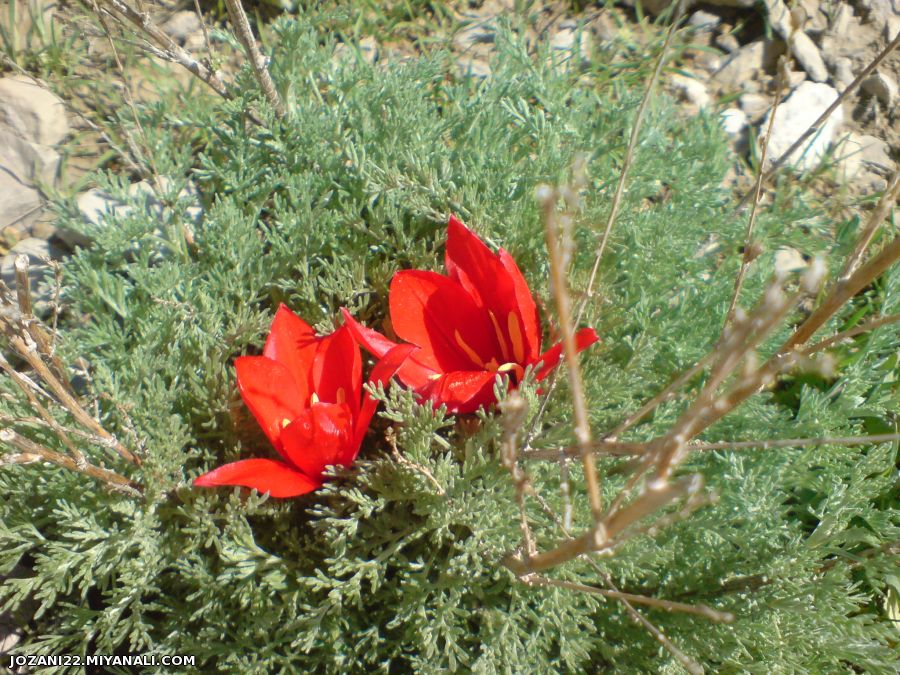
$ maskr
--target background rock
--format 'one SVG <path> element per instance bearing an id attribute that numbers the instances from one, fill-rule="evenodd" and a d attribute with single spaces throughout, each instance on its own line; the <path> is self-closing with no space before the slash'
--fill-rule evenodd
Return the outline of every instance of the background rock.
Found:
<path id="1" fill-rule="evenodd" d="M 828 84 L 808 82 L 803 83 L 782 102 L 776 113 L 767 153 L 767 166 L 779 158 L 838 97 L 838 92 Z M 843 108 L 838 107 L 815 134 L 800 148 L 793 153 L 787 162 L 797 170 L 804 171 L 816 167 L 826 153 L 843 121 Z M 761 124 L 762 134 L 767 127 L 771 110 Z"/>

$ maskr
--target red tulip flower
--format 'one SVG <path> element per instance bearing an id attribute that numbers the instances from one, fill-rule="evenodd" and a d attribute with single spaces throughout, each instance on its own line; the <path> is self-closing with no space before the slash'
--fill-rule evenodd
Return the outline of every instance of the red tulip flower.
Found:
<path id="1" fill-rule="evenodd" d="M 399 271 L 393 277 L 390 288 L 389 305 L 391 322 L 398 338 L 417 347 L 398 371 L 399 380 L 436 406 L 445 405 L 452 413 L 468 413 L 495 401 L 493 387 L 497 374 L 508 373 L 513 385 L 520 381 L 527 367 L 542 364 L 535 375 L 538 381 L 544 379 L 559 363 L 562 351 L 561 343 L 541 352 L 541 329 L 534 299 L 525 280 L 512 257 L 502 249 L 495 254 L 455 216 L 449 218 L 446 252 L 447 276 L 424 270 Z M 359 324 L 344 310 L 346 320 L 360 344 L 377 357 L 385 356 L 398 345 L 384 336 Z M 581 351 L 598 340 L 595 330 L 587 328 L 576 333 L 577 348 Z"/>
<path id="2" fill-rule="evenodd" d="M 281 457 L 281 461 L 261 458 L 247 459 L 224 465 L 196 478 L 193 485 L 206 487 L 239 485 L 270 493 L 274 497 L 295 497 L 321 488 L 324 469 L 329 465 L 349 466 L 355 459 L 377 404 L 367 393 L 363 396 L 361 355 L 357 344 L 347 325 L 326 336 L 317 336 L 312 328 L 282 304 L 276 313 L 262 356 L 243 356 L 235 360 L 238 386 L 244 401 Z M 413 348 L 402 346 L 385 354 L 373 369 L 369 382 L 384 384 L 397 370 Z"/>

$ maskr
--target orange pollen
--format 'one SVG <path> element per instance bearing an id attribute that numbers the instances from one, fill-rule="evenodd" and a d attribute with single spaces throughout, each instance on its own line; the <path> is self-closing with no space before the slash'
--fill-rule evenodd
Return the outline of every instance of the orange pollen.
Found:
<path id="1" fill-rule="evenodd" d="M 336 390 L 336 403 L 341 404 L 346 403 L 346 394 L 344 388 L 341 387 Z"/>
<path id="2" fill-rule="evenodd" d="M 510 312 L 507 317 L 508 331 L 512 344 L 514 357 L 517 363 L 524 363 L 525 356 L 524 343 L 518 319 L 514 313 Z"/>
<path id="3" fill-rule="evenodd" d="M 469 358 L 476 364 L 482 368 L 486 368 L 483 360 L 478 355 L 463 339 L 458 330 L 455 330 L 454 337 L 458 345 Z"/>
<path id="4" fill-rule="evenodd" d="M 509 354 L 507 345 L 495 315 L 492 310 L 488 310 L 489 315 L 493 325 L 498 341 L 502 356 L 505 360 L 509 358 Z"/>

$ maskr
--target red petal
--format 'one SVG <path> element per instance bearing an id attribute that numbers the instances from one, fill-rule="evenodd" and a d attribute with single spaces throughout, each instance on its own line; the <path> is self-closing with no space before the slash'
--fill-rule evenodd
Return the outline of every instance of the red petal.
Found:
<path id="1" fill-rule="evenodd" d="M 308 493 L 321 487 L 322 483 L 311 478 L 279 461 L 258 458 L 238 461 L 220 467 L 200 476 L 192 482 L 194 486 L 209 487 L 237 485 L 256 489 L 260 492 L 269 492 L 272 497 L 282 498 L 293 497 Z"/>
<path id="2" fill-rule="evenodd" d="M 300 399 L 306 404 L 312 391 L 311 384 L 312 380 L 311 375 L 314 357 L 318 341 L 314 331 L 307 323 L 297 316 L 282 303 L 273 320 L 263 353 L 263 355 L 286 366 L 292 375 L 300 393 Z"/>
<path id="3" fill-rule="evenodd" d="M 541 343 L 541 330 L 536 303 L 524 277 L 521 273 L 515 261 L 510 254 L 501 248 L 498 253 L 501 264 L 507 272 L 513 284 L 518 312 L 518 316 L 522 323 L 524 330 L 523 335 L 525 339 L 525 359 L 524 363 L 528 363 L 533 358 L 540 353 Z"/>
<path id="4" fill-rule="evenodd" d="M 342 464 L 341 458 L 347 454 L 347 448 L 352 442 L 352 432 L 353 420 L 349 406 L 329 403 L 316 403 L 307 411 L 290 423 L 283 431 L 282 436 L 285 456 L 302 472 L 315 479 L 320 479 L 325 467 L 329 465 Z"/>
<path id="5" fill-rule="evenodd" d="M 284 365 L 264 356 L 246 356 L 235 359 L 238 386 L 243 399 L 275 448 L 282 453 L 281 434 L 285 421 L 291 421 L 305 409 L 305 401 L 289 369 Z"/>
<path id="6" fill-rule="evenodd" d="M 359 348 L 350 329 L 345 325 L 330 335 L 319 339 L 319 343 L 313 364 L 312 378 L 314 391 L 321 401 L 329 403 L 348 403 L 354 416 L 359 409 L 362 386 L 362 364 Z"/>
<path id="7" fill-rule="evenodd" d="M 455 217 L 451 216 L 448 225 L 448 235 L 445 259 L 448 273 L 452 279 L 457 280 L 482 309 L 492 312 L 496 320 L 497 331 L 502 334 L 506 347 L 506 353 L 500 363 L 507 362 L 529 363 L 540 351 L 540 333 L 536 307 L 528 285 L 511 256 L 501 249 L 498 256 L 491 252 L 485 243 Z M 511 314 L 517 322 L 519 338 L 510 334 L 508 327 Z M 513 345 L 518 341 L 521 346 L 515 349 Z"/>
<path id="8" fill-rule="evenodd" d="M 385 386 L 390 379 L 407 362 L 407 360 L 416 349 L 413 345 L 398 345 L 375 364 L 369 379 L 369 383 Z M 347 463 L 352 462 L 356 455 L 376 409 L 378 403 L 366 391 L 360 413 L 356 421 L 352 457 L 344 458 Z"/>
<path id="9" fill-rule="evenodd" d="M 381 358 L 398 346 L 398 343 L 392 342 L 380 333 L 366 327 L 357 321 L 346 309 L 342 308 L 346 323 L 355 338 L 360 345 L 375 356 Z M 434 367 L 422 362 L 416 355 L 422 351 L 416 348 L 414 353 L 404 362 L 398 373 L 398 378 L 407 386 L 416 389 L 427 383 L 437 372 Z"/>
<path id="10" fill-rule="evenodd" d="M 410 270 L 395 273 L 390 288 L 390 311 L 394 329 L 401 338 L 422 348 L 416 357 L 419 362 L 436 371 L 472 370 L 482 368 L 492 359 L 498 359 L 498 365 L 502 362 L 493 329 L 486 314 L 476 306 L 472 299 L 458 283 L 446 277 L 430 271 Z"/>
<path id="11" fill-rule="evenodd" d="M 560 341 L 544 352 L 536 361 L 541 361 L 543 364 L 535 377 L 537 381 L 541 381 L 559 364 L 562 353 L 562 342 Z M 577 332 L 575 337 L 577 353 L 600 340 L 593 328 L 584 328 Z"/>
<path id="12" fill-rule="evenodd" d="M 431 400 L 435 406 L 446 405 L 449 412 L 457 414 L 475 412 L 479 407 L 492 403 L 495 399 L 493 389 L 496 373 L 484 371 L 456 371 L 445 374 L 434 380 L 425 388 L 419 392 L 423 397 Z"/>
<path id="13" fill-rule="evenodd" d="M 397 344 L 376 331 L 366 327 L 355 319 L 345 307 L 340 310 L 345 318 L 346 324 L 350 329 L 354 337 L 360 345 L 375 356 L 381 358 Z"/>

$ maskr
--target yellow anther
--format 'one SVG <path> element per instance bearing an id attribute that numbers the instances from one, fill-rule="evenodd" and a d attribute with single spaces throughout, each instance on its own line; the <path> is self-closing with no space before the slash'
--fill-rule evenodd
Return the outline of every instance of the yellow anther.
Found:
<path id="1" fill-rule="evenodd" d="M 518 319 L 514 313 L 510 312 L 507 319 L 509 336 L 512 342 L 513 352 L 514 357 L 517 363 L 522 363 L 525 357 L 524 350 L 524 343 Z"/>
<path id="2" fill-rule="evenodd" d="M 488 310 L 489 315 L 493 325 L 498 341 L 503 359 L 509 359 L 509 354 L 506 342 L 495 315 L 492 310 Z"/>
<path id="3" fill-rule="evenodd" d="M 281 425 L 282 429 L 287 427 L 290 423 L 290 421 L 288 418 L 284 418 L 281 422 Z"/>
<path id="4" fill-rule="evenodd" d="M 482 368 L 485 368 L 485 364 L 475 351 L 464 341 L 458 330 L 455 330 L 454 337 L 458 345 L 473 362 Z"/>
<path id="5" fill-rule="evenodd" d="M 312 404 L 316 404 L 320 402 L 320 400 L 318 396 L 314 391 L 311 395 L 311 402 Z"/>

